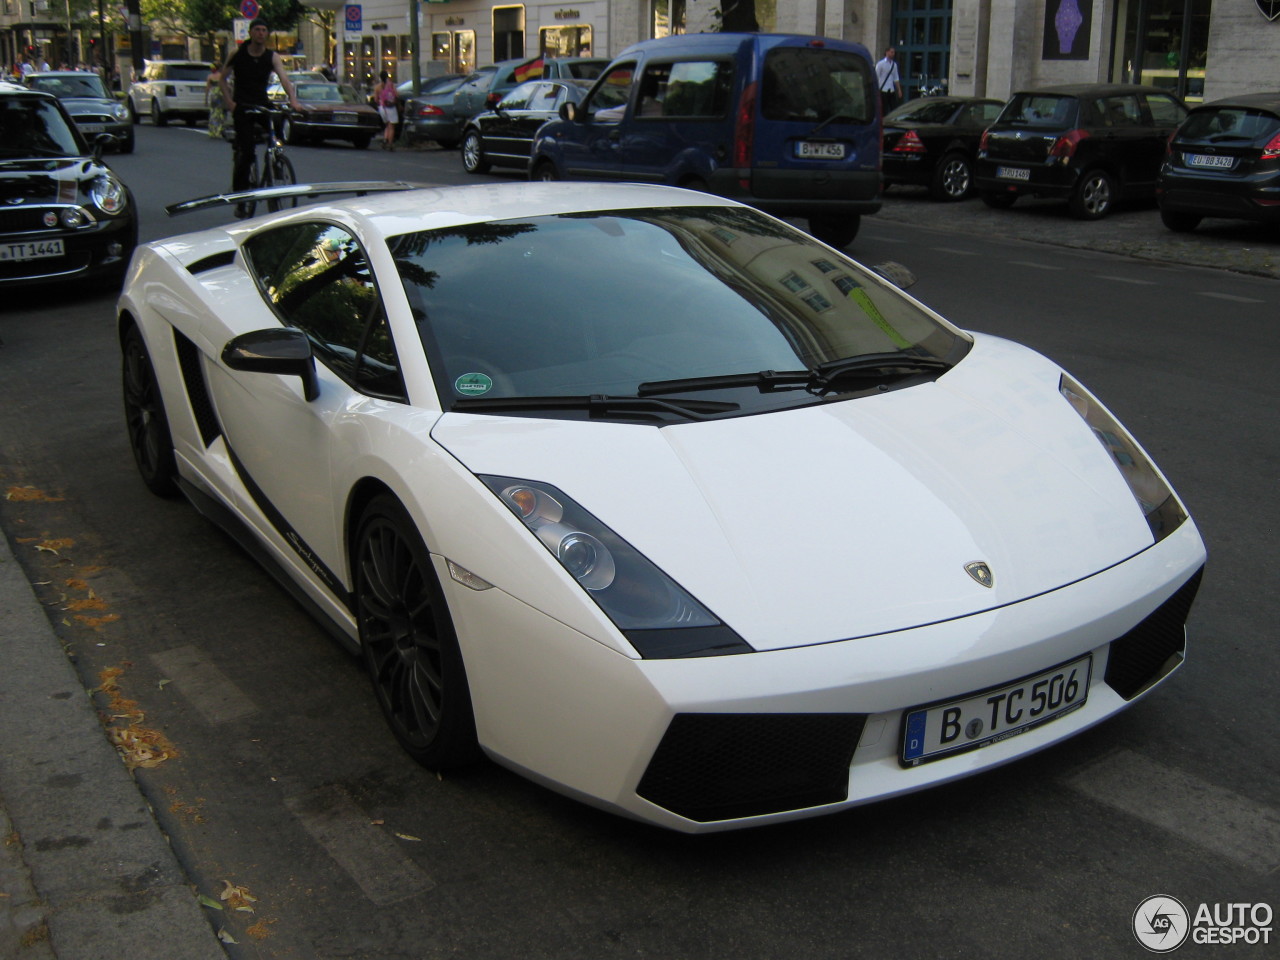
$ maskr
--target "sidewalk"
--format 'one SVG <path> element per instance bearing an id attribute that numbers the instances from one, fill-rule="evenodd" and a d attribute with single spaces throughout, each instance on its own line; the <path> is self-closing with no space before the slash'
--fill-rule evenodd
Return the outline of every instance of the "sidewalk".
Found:
<path id="1" fill-rule="evenodd" d="M 5 653 L 0 678 L 0 956 L 6 960 L 103 960 L 226 960 L 226 955 L 205 918 L 176 858 L 139 789 L 104 734 L 94 708 L 4 536 L 0 535 L 0 648 Z"/>

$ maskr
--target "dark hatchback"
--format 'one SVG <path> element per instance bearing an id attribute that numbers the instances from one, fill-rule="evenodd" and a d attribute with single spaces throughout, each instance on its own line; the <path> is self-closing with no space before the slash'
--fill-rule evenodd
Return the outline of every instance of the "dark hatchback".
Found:
<path id="1" fill-rule="evenodd" d="M 1280 92 L 1245 95 L 1216 101 L 1195 108 L 1171 139 L 1156 189 L 1163 223 L 1173 231 L 1193 231 L 1204 217 L 1218 217 L 1280 224 Z"/>
<path id="2" fill-rule="evenodd" d="M 954 201 L 966 198 L 973 188 L 973 168 L 982 132 L 997 118 L 1004 104 L 1000 100 L 948 96 L 920 98 L 901 105 L 884 117 L 882 141 L 882 172 L 885 185 L 915 185 L 928 187 L 934 200 Z"/>
<path id="3" fill-rule="evenodd" d="M 511 91 L 491 111 L 480 114 L 468 121 L 463 135 L 461 154 L 463 168 L 470 173 L 483 173 L 493 166 L 528 168 L 531 155 L 531 148 L 538 129 L 549 120 L 556 119 L 561 105 L 565 103 L 580 103 L 592 84 L 591 80 L 536 80 L 522 84 Z"/>
<path id="4" fill-rule="evenodd" d="M 0 286 L 98 278 L 118 286 L 137 241 L 136 207 L 127 186 L 101 161 L 102 146 L 110 139 L 104 133 L 92 150 L 55 96 L 0 82 Z"/>
<path id="5" fill-rule="evenodd" d="M 977 187 L 984 202 L 993 207 L 1008 207 L 1023 195 L 1066 199 L 1075 218 L 1090 220 L 1105 217 L 1119 199 L 1150 199 L 1153 195 L 1168 138 L 1187 115 L 1186 107 L 1176 97 L 1155 87 L 1113 84 L 1076 84 L 1016 92 L 997 119 L 982 136 L 975 168 Z"/>
<path id="6" fill-rule="evenodd" d="M 107 133 L 117 138 L 115 146 L 121 153 L 132 153 L 135 147 L 133 124 L 127 105 L 114 97 L 107 89 L 98 75 L 84 71 L 46 71 L 29 75 L 26 81 L 29 88 L 52 94 L 58 98 L 87 139 L 92 140 L 97 134 Z"/>

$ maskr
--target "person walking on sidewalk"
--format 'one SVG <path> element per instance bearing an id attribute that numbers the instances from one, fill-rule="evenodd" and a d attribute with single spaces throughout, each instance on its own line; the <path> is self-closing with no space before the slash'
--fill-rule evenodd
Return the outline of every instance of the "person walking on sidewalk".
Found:
<path id="1" fill-rule="evenodd" d="M 882 59 L 876 63 L 875 70 L 882 108 L 882 115 L 887 114 L 902 102 L 903 96 L 899 67 L 896 61 L 896 51 L 892 46 L 886 49 Z"/>
<path id="2" fill-rule="evenodd" d="M 385 125 L 382 141 L 384 150 L 394 150 L 394 145 L 396 126 L 399 120 L 397 106 L 397 90 L 389 72 L 383 71 L 380 75 L 381 81 L 374 91 L 374 99 L 379 114 Z"/>

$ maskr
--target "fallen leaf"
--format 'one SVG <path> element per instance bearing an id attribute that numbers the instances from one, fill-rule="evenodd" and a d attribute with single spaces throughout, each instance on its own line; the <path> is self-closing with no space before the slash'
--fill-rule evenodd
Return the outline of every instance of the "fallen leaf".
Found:
<path id="1" fill-rule="evenodd" d="M 225 928 L 220 928 L 217 933 L 219 940 L 225 943 L 235 944 L 238 943 Z"/>
<path id="2" fill-rule="evenodd" d="M 395 832 L 395 836 L 401 839 L 408 841 L 421 842 L 421 838 L 414 836 L 398 832 Z"/>
<path id="3" fill-rule="evenodd" d="M 198 901 L 203 905 L 220 911 L 223 910 L 222 904 L 205 894 L 198 894 Z"/>

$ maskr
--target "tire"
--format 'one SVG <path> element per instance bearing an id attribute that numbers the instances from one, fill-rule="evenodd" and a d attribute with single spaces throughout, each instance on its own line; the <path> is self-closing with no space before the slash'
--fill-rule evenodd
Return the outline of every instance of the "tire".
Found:
<path id="1" fill-rule="evenodd" d="M 358 150 L 364 150 L 368 148 L 371 142 L 372 138 L 371 136 L 361 136 L 353 139 L 352 142 L 353 147 Z"/>
<path id="2" fill-rule="evenodd" d="M 160 127 L 166 126 L 168 121 L 166 117 L 161 109 L 157 98 L 153 97 L 150 110 L 150 115 L 153 126 Z"/>
<path id="3" fill-rule="evenodd" d="M 461 147 L 461 158 L 464 169 L 471 174 L 482 174 L 489 171 L 490 165 L 484 158 L 483 142 L 480 132 L 476 130 L 470 130 L 464 136 Z"/>
<path id="4" fill-rule="evenodd" d="M 995 209 L 1007 209 L 1012 207 L 1018 198 L 1016 193 L 1001 191 L 1003 192 L 982 192 L 980 195 L 982 202 L 989 207 Z"/>
<path id="5" fill-rule="evenodd" d="M 562 180 L 562 178 L 552 162 L 548 160 L 541 160 L 532 168 L 530 179 L 537 181 L 550 182 Z"/>
<path id="6" fill-rule="evenodd" d="M 962 153 L 954 152 L 944 155 L 935 168 L 930 187 L 930 193 L 933 199 L 946 202 L 960 201 L 968 197 L 973 188 L 973 175 L 972 164 Z"/>
<path id="7" fill-rule="evenodd" d="M 437 141 L 438 147 L 443 151 L 451 151 L 457 149 L 459 146 L 459 141 L 451 140 L 445 140 L 443 141 Z"/>
<path id="8" fill-rule="evenodd" d="M 1097 220 L 1106 216 L 1113 208 L 1115 197 L 1115 185 L 1109 174 L 1099 168 L 1084 172 L 1069 198 L 1070 213 L 1079 220 Z"/>
<path id="9" fill-rule="evenodd" d="M 121 141 L 118 152 L 122 154 L 130 154 L 134 152 L 135 148 L 135 138 L 132 134 Z"/>
<path id="10" fill-rule="evenodd" d="M 358 526 L 353 560 L 355 610 L 363 656 L 382 714 L 402 747 L 422 765 L 434 771 L 467 764 L 479 758 L 472 707 L 464 665 L 449 612 L 428 552 L 410 516 L 398 500 L 386 494 L 375 497 L 363 512 Z"/>
<path id="11" fill-rule="evenodd" d="M 282 122 L 282 137 L 286 144 L 294 146 L 300 144 L 300 138 L 296 129 L 296 126 L 290 117 L 285 117 Z"/>
<path id="12" fill-rule="evenodd" d="M 809 217 L 809 232 L 820 241 L 838 249 L 844 248 L 854 240 L 860 227 L 860 215 L 855 214 L 842 217 Z"/>
<path id="13" fill-rule="evenodd" d="M 267 169 L 269 182 L 264 182 L 262 186 L 284 186 L 296 184 L 296 176 L 290 160 L 284 156 L 278 156 L 269 161 Z M 298 198 L 289 199 L 271 199 L 266 201 L 266 205 L 269 212 L 276 212 L 285 208 L 295 208 L 298 204 Z"/>
<path id="14" fill-rule="evenodd" d="M 1200 215 L 1181 212 L 1161 208 L 1160 213 L 1162 222 L 1169 230 L 1182 233 L 1195 231 L 1202 219 Z"/>
<path id="15" fill-rule="evenodd" d="M 137 327 L 130 326 L 122 340 L 122 387 L 127 433 L 137 468 L 146 487 L 156 496 L 171 497 L 177 494 L 177 472 L 171 435 L 158 382 L 144 341 Z"/>
<path id="16" fill-rule="evenodd" d="M 140 124 L 141 119 L 131 98 L 127 98 L 126 101 L 129 113 L 131 123 L 135 125 Z"/>

